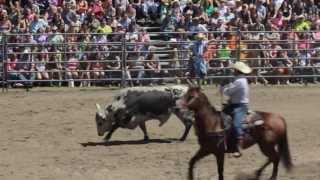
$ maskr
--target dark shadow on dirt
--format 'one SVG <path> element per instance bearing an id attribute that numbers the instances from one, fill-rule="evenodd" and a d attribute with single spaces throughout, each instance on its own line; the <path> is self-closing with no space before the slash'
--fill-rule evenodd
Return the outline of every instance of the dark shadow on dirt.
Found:
<path id="1" fill-rule="evenodd" d="M 128 145 L 137 145 L 142 144 L 157 143 L 161 144 L 166 143 L 171 143 L 176 139 L 151 139 L 147 141 L 145 140 L 134 140 L 124 141 L 116 140 L 118 141 L 101 142 L 94 142 L 80 143 L 83 147 L 92 146 L 111 146 Z"/>

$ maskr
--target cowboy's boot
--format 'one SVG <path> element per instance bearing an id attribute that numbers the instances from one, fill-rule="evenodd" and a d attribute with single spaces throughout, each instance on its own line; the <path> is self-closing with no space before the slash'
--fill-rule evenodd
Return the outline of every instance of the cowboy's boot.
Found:
<path id="1" fill-rule="evenodd" d="M 238 158 L 242 156 L 242 152 L 241 154 L 240 149 L 244 147 L 244 138 L 242 137 L 238 137 L 237 151 L 233 153 L 233 157 Z"/>

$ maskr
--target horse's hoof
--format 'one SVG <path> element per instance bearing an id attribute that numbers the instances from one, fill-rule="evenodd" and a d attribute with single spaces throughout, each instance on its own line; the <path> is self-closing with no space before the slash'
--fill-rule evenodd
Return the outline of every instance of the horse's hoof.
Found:
<path id="1" fill-rule="evenodd" d="M 147 137 L 144 137 L 143 141 L 148 142 L 150 140 L 149 137 L 145 136 Z"/>
<path id="2" fill-rule="evenodd" d="M 106 137 L 103 138 L 104 142 L 108 142 L 109 141 L 111 137 L 106 136 Z"/>

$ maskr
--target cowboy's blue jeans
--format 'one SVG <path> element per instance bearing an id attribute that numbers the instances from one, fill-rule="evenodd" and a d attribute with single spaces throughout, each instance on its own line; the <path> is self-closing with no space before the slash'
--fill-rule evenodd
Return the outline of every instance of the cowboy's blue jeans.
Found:
<path id="1" fill-rule="evenodd" d="M 236 133 L 238 139 L 239 137 L 243 136 L 244 132 L 242 128 L 242 121 L 243 121 L 248 110 L 248 105 L 246 104 L 237 104 L 237 105 L 233 110 L 233 123 Z"/>

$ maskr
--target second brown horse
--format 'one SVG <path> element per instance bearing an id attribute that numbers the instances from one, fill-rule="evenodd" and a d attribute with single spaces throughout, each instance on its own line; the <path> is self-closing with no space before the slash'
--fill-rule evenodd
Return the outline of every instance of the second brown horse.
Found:
<path id="1" fill-rule="evenodd" d="M 206 95 L 201 90 L 199 87 L 190 87 L 186 94 L 182 98 L 177 101 L 178 106 L 184 106 L 194 111 L 195 115 L 195 121 L 194 125 L 200 148 L 196 154 L 192 158 L 189 163 L 188 178 L 190 180 L 194 179 L 193 169 L 197 161 L 210 154 L 214 154 L 217 161 L 219 180 L 223 180 L 224 162 L 224 155 L 226 151 L 225 142 L 226 137 L 225 136 L 223 121 L 220 111 L 217 111 L 210 103 Z M 276 180 L 277 178 L 279 161 L 282 161 L 286 169 L 290 170 L 292 166 L 291 157 L 288 144 L 286 124 L 283 117 L 272 113 L 264 112 L 255 112 L 263 122 L 263 124 L 252 128 L 249 132 L 249 136 L 245 138 L 243 148 L 245 149 L 252 146 L 253 144 L 257 143 L 262 152 L 268 159 L 264 165 L 255 172 L 256 179 L 259 179 L 262 172 L 269 164 L 273 163 L 273 168 L 271 180 Z"/>

